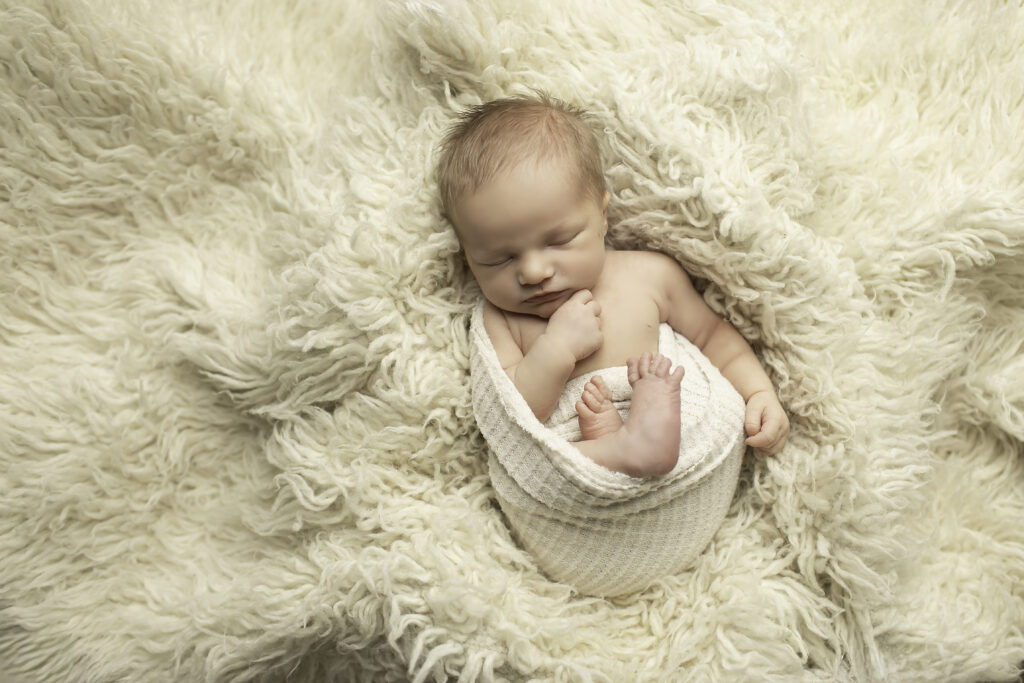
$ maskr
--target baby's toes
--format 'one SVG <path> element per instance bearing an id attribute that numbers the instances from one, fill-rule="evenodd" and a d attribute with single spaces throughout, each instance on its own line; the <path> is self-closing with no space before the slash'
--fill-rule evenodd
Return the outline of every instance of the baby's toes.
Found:
<path id="1" fill-rule="evenodd" d="M 640 378 L 639 369 L 639 364 L 638 359 L 630 357 L 627 361 L 627 377 L 628 381 L 631 386 L 637 382 Z"/>
<path id="2" fill-rule="evenodd" d="M 575 404 L 576 411 L 580 418 L 584 420 L 596 418 L 594 411 L 592 411 L 583 399 L 582 399 Z"/>
<path id="3" fill-rule="evenodd" d="M 640 380 L 645 378 L 652 373 L 652 354 L 646 351 L 639 359 L 633 358 L 628 359 L 627 364 L 627 373 L 629 382 L 631 386 Z"/>
<path id="4" fill-rule="evenodd" d="M 663 379 L 668 377 L 671 366 L 671 361 L 666 357 L 660 354 L 657 354 L 652 361 L 652 372 L 659 378 Z"/>
<path id="5" fill-rule="evenodd" d="M 610 389 L 600 375 L 595 375 L 588 383 L 588 385 L 593 385 L 601 397 L 606 400 L 611 400 L 612 394 Z"/>
<path id="6" fill-rule="evenodd" d="M 630 359 L 629 362 L 635 365 L 635 380 L 632 373 L 630 377 L 631 381 L 642 379 L 647 376 L 652 372 L 652 354 L 649 352 L 644 352 L 639 359 Z"/>
<path id="7" fill-rule="evenodd" d="M 592 382 L 588 382 L 585 386 L 584 390 L 581 396 L 581 400 L 592 412 L 598 412 L 603 404 L 604 399 L 599 389 L 594 386 Z"/>

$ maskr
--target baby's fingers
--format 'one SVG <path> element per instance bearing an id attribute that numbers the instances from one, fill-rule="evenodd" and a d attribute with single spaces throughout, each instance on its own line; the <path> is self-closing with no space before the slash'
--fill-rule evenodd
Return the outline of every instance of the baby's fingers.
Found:
<path id="1" fill-rule="evenodd" d="M 760 450 L 771 446 L 774 441 L 768 433 L 762 431 L 746 439 L 745 443 L 747 445 Z"/>
<path id="2" fill-rule="evenodd" d="M 776 440 L 772 440 L 767 434 L 762 433 L 748 439 L 744 442 L 749 446 L 756 449 L 759 453 L 767 455 L 774 455 L 782 448 Z"/>
<path id="3" fill-rule="evenodd" d="M 758 432 L 747 439 L 745 443 L 763 453 L 769 455 L 774 455 L 781 451 L 783 445 L 788 434 L 788 424 L 775 421 L 770 421 L 762 426 Z"/>
<path id="4" fill-rule="evenodd" d="M 751 437 L 762 433 L 762 425 L 766 422 L 768 417 L 766 408 L 761 405 L 755 398 L 747 406 L 744 423 L 746 434 Z"/>
<path id="5" fill-rule="evenodd" d="M 594 299 L 592 292 L 588 289 L 580 289 L 573 293 L 570 299 L 584 305 L 590 302 Z"/>

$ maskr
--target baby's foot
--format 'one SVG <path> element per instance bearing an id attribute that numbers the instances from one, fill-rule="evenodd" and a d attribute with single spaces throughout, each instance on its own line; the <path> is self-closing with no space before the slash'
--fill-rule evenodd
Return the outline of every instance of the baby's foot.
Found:
<path id="1" fill-rule="evenodd" d="M 576 409 L 579 416 L 579 424 L 583 440 L 594 440 L 613 433 L 622 427 L 623 423 L 617 411 L 611 401 L 611 392 L 601 377 L 595 375 L 585 386 L 580 400 L 576 405 Z"/>
<path id="2" fill-rule="evenodd" d="M 642 470 L 664 474 L 671 470 L 677 461 L 680 435 L 680 385 L 685 370 L 680 366 L 670 373 L 671 361 L 662 355 L 646 352 L 639 360 L 631 358 L 627 363 L 629 381 L 633 389 L 631 408 L 622 430 L 630 435 L 633 445 L 632 451 L 635 457 L 645 462 L 635 464 Z"/>

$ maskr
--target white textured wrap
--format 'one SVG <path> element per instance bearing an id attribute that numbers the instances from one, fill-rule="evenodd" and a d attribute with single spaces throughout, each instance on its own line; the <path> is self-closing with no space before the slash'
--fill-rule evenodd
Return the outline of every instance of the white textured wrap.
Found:
<path id="1" fill-rule="evenodd" d="M 636 478 L 601 467 L 580 453 L 570 442 L 581 438 L 574 406 L 588 378 L 599 373 L 612 391 L 612 401 L 625 418 L 631 394 L 624 365 L 573 378 L 565 386 L 554 414 L 542 425 L 502 368 L 483 324 L 483 302 L 471 316 L 471 367 L 474 413 L 480 429 L 489 446 L 489 472 L 499 502 L 516 536 L 550 578 L 572 585 L 584 594 L 612 597 L 642 590 L 657 578 L 687 568 L 703 550 L 723 520 L 733 495 L 744 450 L 744 402 L 737 392 L 700 351 L 667 324 L 661 324 L 658 351 L 686 369 L 681 388 L 681 440 L 679 461 L 671 472 L 658 478 Z"/>

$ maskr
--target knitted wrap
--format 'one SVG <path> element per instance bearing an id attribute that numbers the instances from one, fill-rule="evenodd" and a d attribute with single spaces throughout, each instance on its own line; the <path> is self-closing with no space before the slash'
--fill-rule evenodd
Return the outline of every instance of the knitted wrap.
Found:
<path id="1" fill-rule="evenodd" d="M 476 421 L 489 447 L 489 473 L 500 505 L 516 537 L 548 577 L 571 585 L 584 594 L 612 597 L 643 590 L 659 577 L 688 568 L 703 550 L 723 520 L 733 495 L 744 450 L 744 402 L 736 391 L 699 350 L 665 323 L 659 329 L 659 352 L 686 369 L 681 388 L 681 440 L 679 460 L 672 471 L 661 477 L 637 478 L 603 468 L 581 454 L 570 442 L 581 438 L 574 406 L 588 378 L 599 373 L 612 391 L 612 402 L 625 418 L 631 394 L 624 365 L 573 378 L 565 386 L 554 414 L 542 425 L 502 368 L 483 325 L 483 302 L 473 312 L 470 332 L 473 404 Z"/>

